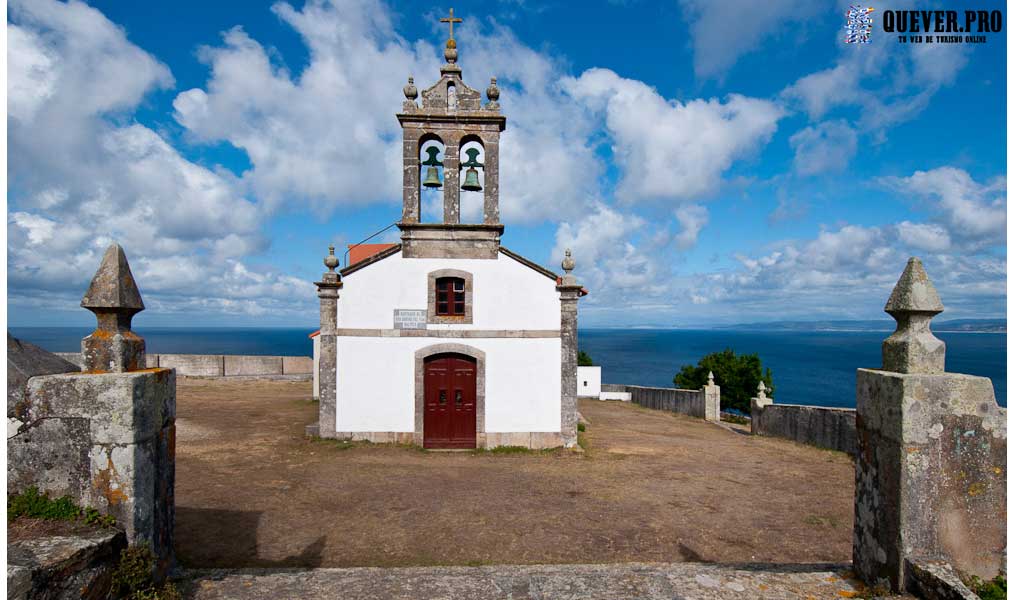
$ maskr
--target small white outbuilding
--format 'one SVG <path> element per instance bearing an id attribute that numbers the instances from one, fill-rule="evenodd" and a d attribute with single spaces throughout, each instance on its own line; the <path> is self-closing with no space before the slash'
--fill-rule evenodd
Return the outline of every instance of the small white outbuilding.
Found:
<path id="1" fill-rule="evenodd" d="M 578 397 L 600 398 L 601 389 L 601 366 L 579 366 L 577 370 L 578 374 L 577 378 L 578 382 Z"/>

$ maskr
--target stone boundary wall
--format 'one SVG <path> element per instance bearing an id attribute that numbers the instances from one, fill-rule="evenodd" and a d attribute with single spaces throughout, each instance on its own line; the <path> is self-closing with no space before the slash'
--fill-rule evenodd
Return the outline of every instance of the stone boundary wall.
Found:
<path id="1" fill-rule="evenodd" d="M 784 404 L 769 404 L 753 411 L 754 431 L 760 435 L 784 438 L 808 445 L 844 452 L 854 456 L 856 452 L 856 409 Z"/>
<path id="2" fill-rule="evenodd" d="M 299 379 L 311 379 L 313 372 L 313 358 L 307 356 L 218 355 L 174 354 L 147 354 L 146 368 L 174 368 L 179 376 L 199 377 L 262 376 L 288 376 Z M 81 366 L 81 353 L 56 353 L 54 354 Z"/>
<path id="3" fill-rule="evenodd" d="M 699 418 L 705 418 L 704 391 L 634 386 L 626 386 L 628 391 L 631 395 L 631 402 L 647 408 L 679 413 Z"/>
<path id="4" fill-rule="evenodd" d="M 647 408 L 678 413 L 715 422 L 720 421 L 720 398 L 717 386 L 706 387 L 700 390 L 690 390 L 627 385 L 603 384 L 602 389 L 603 393 L 629 393 L 631 402 Z"/>

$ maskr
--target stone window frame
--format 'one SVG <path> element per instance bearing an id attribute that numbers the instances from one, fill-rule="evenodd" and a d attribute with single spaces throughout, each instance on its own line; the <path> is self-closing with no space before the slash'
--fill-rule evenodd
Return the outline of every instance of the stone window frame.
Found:
<path id="1" fill-rule="evenodd" d="M 485 361 L 485 353 L 477 348 L 463 344 L 455 343 L 440 343 L 423 347 L 415 351 L 414 356 L 414 442 L 421 447 L 424 443 L 425 379 L 425 362 L 428 357 L 439 354 L 458 354 L 473 358 L 476 362 L 476 448 L 485 448 L 485 382 L 486 378 Z"/>
<path id="2" fill-rule="evenodd" d="M 440 269 L 428 273 L 427 312 L 427 324 L 473 324 L 473 273 L 455 269 Z M 461 278 L 464 282 L 465 292 L 465 311 L 464 315 L 445 316 L 436 314 L 436 284 L 437 280 L 445 277 Z"/>

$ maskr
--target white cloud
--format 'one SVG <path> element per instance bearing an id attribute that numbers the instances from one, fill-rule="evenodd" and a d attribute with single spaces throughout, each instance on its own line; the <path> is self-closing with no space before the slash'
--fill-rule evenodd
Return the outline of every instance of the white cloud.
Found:
<path id="1" fill-rule="evenodd" d="M 675 212 L 677 219 L 681 226 L 681 232 L 675 237 L 677 247 L 681 249 L 687 249 L 695 246 L 700 232 L 708 222 L 709 218 L 709 214 L 707 208 L 698 204 L 687 204 L 677 208 Z"/>
<path id="2" fill-rule="evenodd" d="M 951 242 L 949 234 L 943 227 L 934 224 L 916 223 L 904 221 L 897 225 L 899 239 L 904 244 L 913 249 L 937 253 L 946 251 L 950 248 Z"/>
<path id="3" fill-rule="evenodd" d="M 167 67 L 128 40 L 122 29 L 82 2 L 14 1 L 11 6 L 8 96 L 11 109 L 8 119 L 9 174 L 11 178 L 11 212 L 8 216 L 8 282 L 15 302 L 42 290 L 74 297 L 90 279 L 107 244 L 115 239 L 125 246 L 143 291 L 203 298 L 208 306 L 222 300 L 224 292 L 208 285 L 237 262 L 232 258 L 263 248 L 262 215 L 257 205 L 241 195 L 232 179 L 183 158 L 161 135 L 129 118 L 149 92 L 170 87 L 174 81 Z M 184 287 L 162 287 L 158 282 L 185 265 L 200 265 L 199 276 L 178 280 Z M 144 268 L 156 257 L 165 262 L 162 269 L 148 273 Z"/>
<path id="4" fill-rule="evenodd" d="M 710 303 L 710 318 L 744 321 L 742 315 L 747 312 L 766 316 L 776 314 L 783 319 L 859 318 L 879 318 L 884 303 L 909 257 L 916 254 L 922 258 L 952 317 L 985 317 L 1003 313 L 1005 303 L 1006 260 L 976 247 L 956 248 L 950 241 L 948 232 L 938 224 L 904 221 L 895 225 L 873 226 L 845 225 L 835 229 L 822 229 L 815 238 L 807 240 L 789 240 L 771 244 L 766 252 L 758 255 L 738 254 L 739 268 L 700 275 L 689 280 L 685 290 L 693 299 L 692 304 Z"/>
<path id="5" fill-rule="evenodd" d="M 784 89 L 780 96 L 789 103 L 805 110 L 811 120 L 817 120 L 836 107 L 857 106 L 862 108 L 861 116 L 855 120 L 861 131 L 874 134 L 874 141 L 883 142 L 885 129 L 912 119 L 925 109 L 933 95 L 942 87 L 953 83 L 961 70 L 967 63 L 968 49 L 960 44 L 917 44 L 899 45 L 895 36 L 876 30 L 869 44 L 845 44 L 838 33 L 834 33 L 839 52 L 834 66 L 806 75 Z M 904 8 L 900 5 L 891 8 Z"/>
<path id="6" fill-rule="evenodd" d="M 769 0 L 763 3 L 750 0 L 728 0 L 720 2 L 705 0 L 681 0 L 682 8 L 690 25 L 694 50 L 694 70 L 697 77 L 721 79 L 735 63 L 739 57 L 756 49 L 767 38 L 776 36 L 777 32 L 786 30 L 786 23 L 805 21 L 822 9 L 822 4 L 800 0 Z M 798 30 L 793 30 L 793 35 L 798 35 Z"/>
<path id="7" fill-rule="evenodd" d="M 310 2 L 300 11 L 285 3 L 274 4 L 273 12 L 300 35 L 309 51 L 309 63 L 297 76 L 272 61 L 268 51 L 237 26 L 224 34 L 222 47 L 203 47 L 198 55 L 212 70 L 206 89 L 196 88 L 179 93 L 173 104 L 177 121 L 198 140 L 213 142 L 224 140 L 245 151 L 253 167 L 242 178 L 269 208 L 297 199 L 325 212 L 339 204 L 361 204 L 398 199 L 401 187 L 401 131 L 393 115 L 401 108 L 401 89 L 410 74 L 438 73 L 436 50 L 425 44 L 411 44 L 395 34 L 383 6 L 376 2 L 345 2 L 338 5 Z"/>
<path id="8" fill-rule="evenodd" d="M 834 67 L 806 75 L 798 80 L 782 92 L 784 97 L 800 101 L 812 120 L 820 119 L 828 110 L 839 104 L 853 101 L 859 94 L 858 85 L 861 72 L 848 63 L 840 64 Z"/>
<path id="9" fill-rule="evenodd" d="M 685 103 L 667 100 L 642 82 L 620 77 L 608 69 L 590 69 L 577 78 L 566 81 L 565 86 L 572 96 L 605 114 L 605 126 L 613 141 L 613 158 L 624 169 L 616 191 L 617 197 L 627 202 L 649 199 L 694 199 L 713 191 L 720 184 L 722 175 L 735 160 L 757 150 L 769 140 L 784 112 L 773 102 L 732 94 L 725 101 L 696 99 Z"/>
<path id="10" fill-rule="evenodd" d="M 774 225 L 783 222 L 799 219 L 805 216 L 809 210 L 809 206 L 806 202 L 788 195 L 784 188 L 779 188 L 776 194 L 778 202 L 777 206 L 768 216 L 767 220 L 769 225 Z"/>
<path id="11" fill-rule="evenodd" d="M 828 172 L 840 172 L 844 170 L 857 151 L 857 133 L 843 120 L 823 122 L 813 127 L 807 127 L 794 134 L 790 139 L 790 145 L 795 151 L 793 164 L 796 172 L 804 176 Z"/>
<path id="12" fill-rule="evenodd" d="M 941 167 L 928 171 L 918 171 L 909 177 L 886 177 L 879 179 L 882 184 L 901 193 L 913 195 L 928 200 L 928 206 L 946 229 L 951 238 L 976 247 L 1006 244 L 1006 181 L 1004 177 L 999 177 L 986 184 L 977 183 L 966 171 L 952 167 Z"/>
<path id="13" fill-rule="evenodd" d="M 914 75 L 917 81 L 930 86 L 940 86 L 953 84 L 958 73 L 968 62 L 969 49 L 967 45 L 961 44 L 910 44 L 910 49 Z"/>
<path id="14" fill-rule="evenodd" d="M 580 282 L 594 293 L 587 304 L 613 306 L 624 297 L 640 299 L 657 291 L 663 283 L 658 262 L 657 246 L 649 242 L 640 246 L 633 241 L 647 224 L 640 217 L 622 213 L 600 204 L 593 211 L 577 221 L 561 223 L 556 234 L 556 243 L 552 255 L 555 263 L 563 258 L 564 250 L 570 248 L 577 265 L 574 272 Z"/>
<path id="15" fill-rule="evenodd" d="M 401 201 L 401 130 L 393 115 L 401 110 L 401 90 L 408 76 L 414 76 L 417 87 L 424 88 L 439 79 L 440 50 L 427 42 L 404 40 L 394 31 L 384 6 L 374 1 L 342 0 L 332 3 L 310 2 L 300 10 L 281 2 L 272 9 L 300 35 L 311 53 L 305 70 L 294 75 L 272 61 L 268 51 L 239 28 L 226 33 L 221 47 L 205 47 L 200 54 L 212 70 L 206 89 L 195 88 L 179 94 L 174 103 L 176 118 L 197 139 L 210 142 L 224 140 L 246 151 L 253 166 L 242 178 L 270 206 L 297 200 L 327 212 L 337 206 Z M 497 76 L 508 125 L 501 142 L 501 215 L 505 222 L 531 222 L 575 216 L 598 197 L 598 175 L 603 169 L 588 140 L 594 129 L 586 111 L 567 101 L 559 84 L 563 66 L 519 42 L 508 29 L 495 24 L 486 31 L 471 23 L 457 31 L 465 83 L 484 91 L 490 76 Z M 430 216 L 440 207 L 430 207 Z"/>

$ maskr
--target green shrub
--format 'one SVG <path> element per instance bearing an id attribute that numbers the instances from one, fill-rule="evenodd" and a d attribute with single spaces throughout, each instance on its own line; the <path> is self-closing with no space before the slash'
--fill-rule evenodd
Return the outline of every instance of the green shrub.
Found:
<path id="1" fill-rule="evenodd" d="M 182 597 L 172 582 L 166 582 L 160 586 L 154 585 L 152 578 L 155 566 L 155 557 L 147 544 L 139 544 L 125 549 L 121 552 L 120 559 L 113 573 L 112 590 L 113 596 L 130 600 L 178 600 Z"/>
<path id="2" fill-rule="evenodd" d="M 577 428 L 578 432 L 582 432 L 586 431 L 586 425 L 583 423 L 578 423 Z"/>
<path id="3" fill-rule="evenodd" d="M 1006 579 L 1001 573 L 991 580 L 984 581 L 976 576 L 969 576 L 967 583 L 969 588 L 980 597 L 981 600 L 1007 600 Z"/>
<path id="4" fill-rule="evenodd" d="M 37 487 L 32 486 L 20 494 L 8 496 L 8 522 L 22 516 L 34 518 L 60 520 L 72 520 L 80 516 L 81 510 L 68 495 L 54 500 L 49 498 L 48 492 L 40 494 Z"/>
<path id="5" fill-rule="evenodd" d="M 578 358 L 578 366 L 594 366 L 593 359 L 588 354 L 583 351 L 579 351 Z"/>
<path id="6" fill-rule="evenodd" d="M 708 372 L 714 373 L 715 383 L 721 387 L 721 406 L 723 410 L 732 408 L 749 415 L 750 409 L 750 399 L 756 395 L 759 382 L 763 380 L 769 391 L 769 396 L 774 394 L 770 369 L 763 369 L 758 354 L 741 355 L 737 356 L 733 350 L 727 349 L 721 352 L 712 353 L 703 357 L 696 366 L 685 364 L 672 380 L 677 387 L 688 389 L 701 389 L 707 382 Z"/>
<path id="7" fill-rule="evenodd" d="M 105 515 L 101 513 L 96 509 L 87 506 L 83 511 L 83 517 L 86 524 L 104 527 L 111 527 L 116 525 L 116 519 L 111 515 Z"/>

